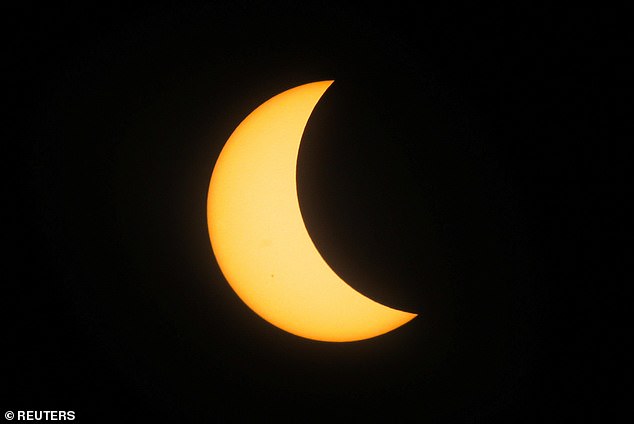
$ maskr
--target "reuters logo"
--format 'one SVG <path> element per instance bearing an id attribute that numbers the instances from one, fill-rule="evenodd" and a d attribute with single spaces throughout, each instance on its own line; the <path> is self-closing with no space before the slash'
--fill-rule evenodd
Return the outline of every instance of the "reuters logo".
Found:
<path id="1" fill-rule="evenodd" d="M 20 410 L 15 413 L 12 411 L 6 411 L 4 415 L 6 420 L 10 421 L 16 419 L 19 421 L 46 421 L 50 420 L 52 421 L 75 420 L 75 411 L 35 411 L 33 410 L 25 411 Z"/>

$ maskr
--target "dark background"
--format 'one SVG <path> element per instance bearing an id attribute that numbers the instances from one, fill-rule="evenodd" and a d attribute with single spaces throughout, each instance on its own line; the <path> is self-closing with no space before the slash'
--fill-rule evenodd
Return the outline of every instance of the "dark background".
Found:
<path id="1" fill-rule="evenodd" d="M 624 116 L 616 102 L 626 50 L 613 19 L 619 11 L 516 6 L 455 8 L 434 6 L 412 7 L 379 4 L 361 9 L 338 3 L 231 4 L 160 6 L 68 5 L 42 8 L 33 4 L 5 9 L 8 103 L 14 105 L 7 127 L 16 131 L 6 139 L 4 160 L 7 165 L 7 287 L 18 289 L 7 297 L 8 395 L 3 397 L 3 410 L 74 410 L 80 421 L 152 419 L 189 422 L 257 415 L 294 421 L 342 417 L 447 422 L 540 422 L 567 419 L 610 420 L 621 400 L 613 393 L 609 364 L 618 345 L 604 333 L 606 297 L 611 266 L 596 272 L 597 252 L 621 237 L 614 227 L 593 224 L 609 205 L 605 199 L 624 187 L 606 118 Z M 298 166 L 298 188 L 303 217 L 316 244 L 329 264 L 357 290 L 384 304 L 421 314 L 414 321 L 382 337 L 354 343 L 332 344 L 298 338 L 273 327 L 252 313 L 226 284 L 212 255 L 206 228 L 206 194 L 215 159 L 232 130 L 254 108 L 277 93 L 300 84 L 325 79 L 335 80 L 312 114 L 302 143 Z"/>

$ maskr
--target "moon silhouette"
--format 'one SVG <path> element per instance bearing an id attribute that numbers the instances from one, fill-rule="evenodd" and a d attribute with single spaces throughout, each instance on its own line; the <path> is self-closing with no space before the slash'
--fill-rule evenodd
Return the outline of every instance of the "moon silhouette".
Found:
<path id="1" fill-rule="evenodd" d="M 418 315 L 385 306 L 359 293 L 339 277 L 324 260 L 313 243 L 301 215 L 297 193 L 296 174 L 298 152 L 305 126 L 316 104 L 333 81 L 319 81 L 295 87 L 275 96 L 258 107 L 239 124 L 224 146 L 214 167 L 209 187 L 207 206 L 208 227 L 212 248 L 222 273 L 241 300 L 263 319 L 285 331 L 309 339 L 334 342 L 356 341 L 375 337 L 395 329 L 410 321 Z"/>

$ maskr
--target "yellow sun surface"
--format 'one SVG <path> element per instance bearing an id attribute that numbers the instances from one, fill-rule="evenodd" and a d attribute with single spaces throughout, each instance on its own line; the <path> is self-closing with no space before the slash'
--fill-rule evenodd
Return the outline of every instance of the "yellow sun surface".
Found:
<path id="1" fill-rule="evenodd" d="M 213 250 L 222 273 L 238 296 L 256 313 L 270 323 L 292 334 L 315 340 L 341 342 L 366 339 L 386 333 L 410 321 L 417 315 L 390 308 L 372 300 L 353 289 L 334 272 L 317 251 L 305 226 L 299 207 L 296 184 L 297 157 L 303 132 L 314 107 L 333 81 L 320 81 L 299 86 L 286 91 L 265 102 L 244 119 L 229 138 L 215 164 L 209 188 L 207 206 L 208 229 Z"/>

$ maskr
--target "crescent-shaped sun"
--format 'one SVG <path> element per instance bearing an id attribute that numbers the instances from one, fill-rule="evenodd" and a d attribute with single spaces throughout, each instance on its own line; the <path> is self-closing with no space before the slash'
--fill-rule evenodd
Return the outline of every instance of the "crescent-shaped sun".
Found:
<path id="1" fill-rule="evenodd" d="M 268 322 L 288 332 L 306 338 L 324 341 L 342 342 L 366 339 L 386 333 L 412 320 L 417 315 L 388 307 L 372 300 L 353 289 L 334 272 L 321 256 L 313 243 L 302 218 L 297 195 L 296 180 L 297 158 L 303 132 L 314 107 L 333 81 L 320 81 L 292 88 L 266 101 L 243 120 L 228 139 L 217 160 L 210 181 L 207 204 L 208 229 L 213 251 L 223 274 L 235 292 L 251 309 Z"/>

